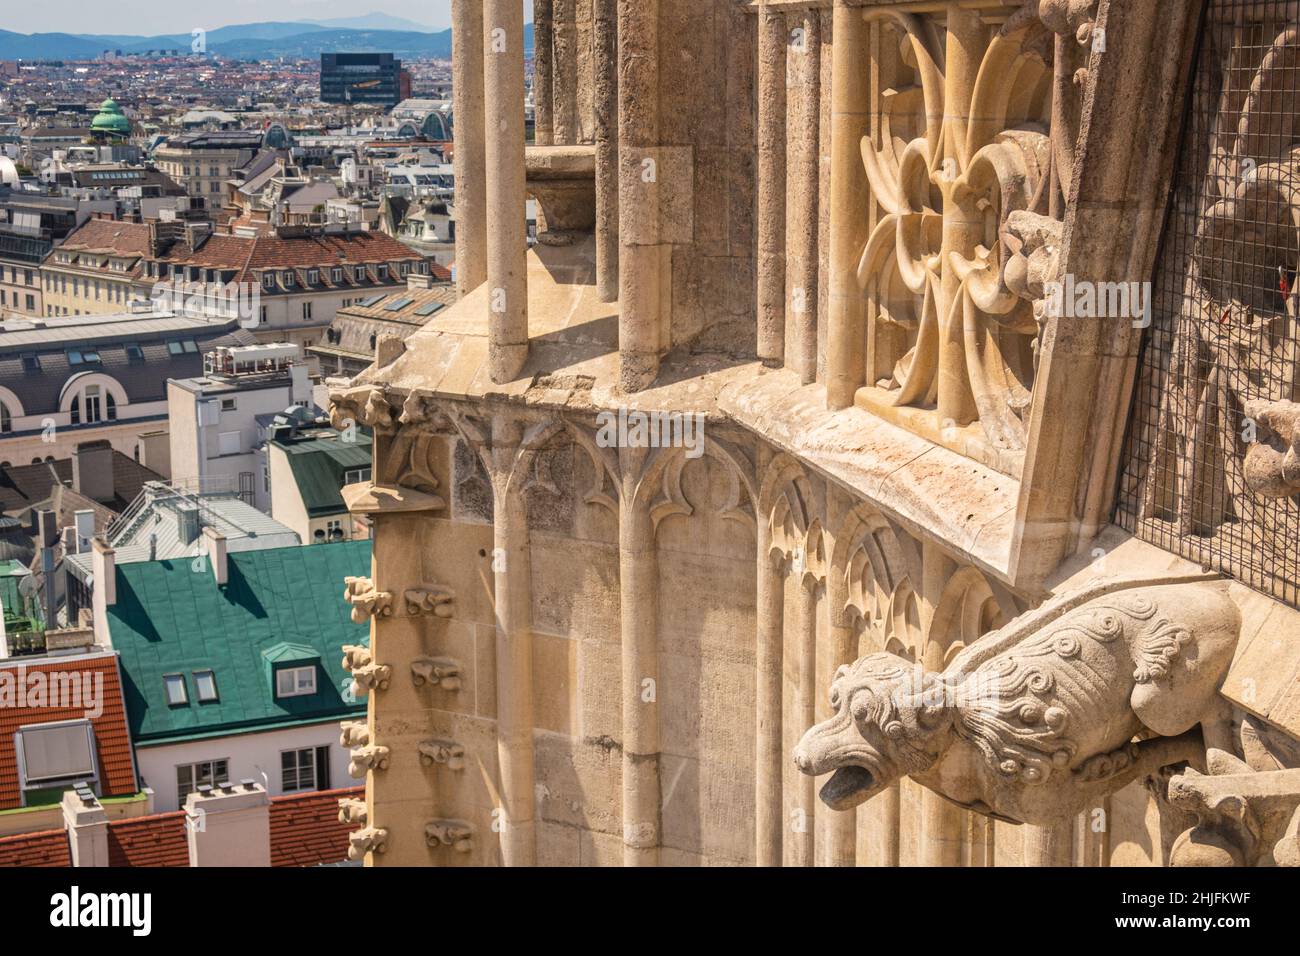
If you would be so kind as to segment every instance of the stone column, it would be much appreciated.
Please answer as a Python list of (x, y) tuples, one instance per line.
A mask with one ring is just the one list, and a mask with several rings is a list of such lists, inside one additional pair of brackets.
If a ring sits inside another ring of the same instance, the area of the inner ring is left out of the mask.
[(496, 623), (496, 683), (498, 758), (505, 825), (501, 835), (502, 860), (506, 866), (530, 866), (536, 863), (534, 804), (533, 707), (531, 607), (531, 568), (526, 504), (512, 478), (522, 435), (521, 425), (498, 414), (492, 422), (492, 443), (494, 502), (494, 600)]
[(759, 359), (776, 364), (784, 358), (785, 333), (786, 217), (786, 177), (787, 37), (785, 15), (768, 8), (767, 0), (763, 0), (758, 12), (759, 48), (757, 84), (758, 88), (758, 202), (757, 229), (757, 306), (758, 318), (757, 347)]
[(554, 144), (553, 94), (554, 68), (553, 36), (554, 32), (554, 0), (534, 0), (533, 20), (534, 24), (534, 73), (535, 143), (540, 146), (549, 146)]
[(756, 643), (756, 863), (760, 866), (782, 866), (783, 811), (782, 784), (785, 763), (782, 748), (784, 557), (772, 549), (770, 528), (765, 516), (760, 516), (757, 526), (758, 545), (756, 607), (757, 628)]
[(478, 3), (474, 0), (453, 0), (453, 111), (456, 238), (456, 277), (458, 293), (463, 296), (483, 283), (487, 274), (487, 249), (483, 43), (483, 23)]
[[(848, 590), (845, 569), (832, 566), (826, 580), (826, 602), (830, 628), (829, 644), (831, 659), (828, 666), (822, 669), (822, 674), (833, 675), (840, 666), (853, 663), (857, 657), (857, 642), (851, 618), (844, 611), (848, 601)], [(828, 812), (824, 826), (825, 840), (824, 864), (830, 866), (854, 866), (856, 862), (856, 839), (857, 811), (843, 812)], [(830, 689), (828, 685), (818, 688), (823, 702)]]
[(1026, 825), (1022, 827), (1023, 839), (1023, 865), (1027, 867), (1058, 867), (1071, 866), (1072, 860), (1074, 819), (1052, 826), (1042, 826)]
[[(965, 838), (964, 811), (928, 789), (921, 789), (921, 829), (920, 866), (960, 866)], [(955, 571), (955, 563), (936, 545), (924, 541), (922, 548), (922, 586), (918, 593), (922, 626), (926, 635), (921, 652), (922, 663), (926, 671), (938, 673), (944, 669), (944, 660), (953, 635), (933, 633), (932, 624), (944, 587)]]
[(835, 410), (852, 406), (857, 389), (865, 384), (866, 296), (856, 280), (859, 260), (867, 240), (870, 193), (861, 156), (861, 138), (870, 131), (870, 79), (864, 65), (868, 42), (868, 28), (861, 9), (836, 0), (833, 12), (830, 255), (826, 385), (828, 407)]
[(528, 356), (527, 249), (525, 170), (523, 15), (520, 0), (483, 0), (485, 114), (493, 119), (487, 126), (486, 175), (489, 227), (487, 241), (487, 279), (489, 287), (489, 371), (493, 383), (511, 382), (521, 371)]
[[(816, 677), (817, 611), (817, 581), (811, 574), (798, 574), (795, 579), (798, 590), (797, 646), (799, 650), (797, 681), (793, 711), (799, 723), (798, 731), (800, 735), (816, 724), (815, 704), (818, 691)], [(803, 811), (803, 831), (793, 833), (791, 865), (811, 867), (815, 862), (815, 819), (817, 807), (816, 778), (800, 772), (797, 776), (798, 809)]]
[(658, 164), (659, 124), (658, 0), (618, 0), (618, 90), (620, 291), (619, 340), (620, 356), (619, 387), (626, 392), (637, 392), (652, 384), (658, 373), (662, 334), (661, 323), (665, 262), (672, 249), (660, 242), (658, 178), (664, 172)]
[(93, 793), (87, 788), (82, 790), (70, 789), (65, 791), (61, 804), (64, 827), (68, 836), (71, 866), (76, 867), (109, 867), (108, 844), (108, 825), (106, 812)]
[[(636, 495), (634, 485), (628, 481), (624, 487), (630, 490), (620, 498), (620, 601), (622, 645), (621, 666), (623, 741), (622, 785), (623, 795), (624, 860), (625, 866), (658, 866), (661, 822), (659, 755), (658, 680), (658, 568), (654, 523), (649, 514), (649, 501)], [(625, 475), (631, 468), (639, 472), (637, 450), (623, 449)]]
[(787, 325), (785, 338), (787, 363), (797, 371), (803, 384), (815, 382), (817, 372), (817, 334), (819, 262), (818, 237), (820, 168), (819, 151), (821, 70), (820, 66), (821, 20), (818, 10), (790, 19), (789, 78), (788, 102), (790, 109), (788, 182), (786, 195), (788, 260), (786, 309)]
[(940, 188), (944, 196), (944, 207), (941, 255), (944, 266), (940, 298), (937, 304), (940, 335), (938, 354), (937, 411), (942, 423), (968, 424), (978, 417), (970, 390), (966, 361), (963, 308), (959, 301), (961, 282), (957, 270), (947, 265), (954, 254), (971, 259), (976, 245), (983, 241), (985, 225), (982, 211), (963, 218), (961, 205), (952, 199), (960, 162), (954, 144), (965, 139), (970, 120), (970, 110), (975, 82), (983, 54), (986, 29), (977, 11), (960, 9), (954, 5), (949, 8), (947, 19), (944, 102), (945, 122), (944, 146), (940, 175)]
[(554, 131), (554, 141), (556, 145), (572, 145), (578, 143), (580, 138), (580, 122), (578, 114), (578, 78), (579, 74), (578, 35), (575, 4), (576, 0), (552, 0), (554, 9), (554, 67), (555, 81), (553, 85)]
[(618, 85), (618, 53), (617, 0), (592, 0), (594, 23), (594, 103), (596, 138), (596, 261), (598, 294), (602, 302), (615, 302), (619, 294), (619, 259)]

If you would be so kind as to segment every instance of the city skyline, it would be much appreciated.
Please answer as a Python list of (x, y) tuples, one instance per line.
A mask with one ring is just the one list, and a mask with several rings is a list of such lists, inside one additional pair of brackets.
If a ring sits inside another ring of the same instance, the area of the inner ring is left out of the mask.
[(86, 0), (68, 0), (55, 8), (28, 5), (8, 12), (4, 29), (19, 33), (55, 33), (147, 36), (190, 32), (195, 27), (211, 30), (226, 26), (251, 23), (311, 21), (361, 17), (376, 12), (413, 21), (431, 32), (445, 30), (450, 26), (450, 0), (379, 0), (361, 9), (346, 0), (288, 0), (273, 10), (259, 0), (229, 0), (218, 9), (186, 10), (161, 0), (124, 0), (109, 7)]

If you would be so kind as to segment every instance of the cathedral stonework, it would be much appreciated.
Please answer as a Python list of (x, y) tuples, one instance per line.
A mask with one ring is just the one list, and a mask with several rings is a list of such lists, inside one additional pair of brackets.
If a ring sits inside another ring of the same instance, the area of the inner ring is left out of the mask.
[[(373, 525), (373, 570), (340, 583), (370, 644), (343, 650), (367, 718), (342, 729), (366, 797), (342, 802), (354, 858), (372, 866), (594, 865), (1300, 865), (1300, 366), (1295, 353), (1300, 232), (1295, 173), (1300, 128), (1278, 104), (1300, 94), (1300, 27), (1281, 4), (1219, 0), (535, 0), (534, 138), (523, 125), (524, 29), (520, 0), (454, 0), (458, 300), (399, 345), (380, 339), (372, 366), (330, 386), (334, 427), (373, 432), (374, 479), (343, 489), (348, 507)], [(529, 197), (539, 209), (534, 243), (520, 214)]]

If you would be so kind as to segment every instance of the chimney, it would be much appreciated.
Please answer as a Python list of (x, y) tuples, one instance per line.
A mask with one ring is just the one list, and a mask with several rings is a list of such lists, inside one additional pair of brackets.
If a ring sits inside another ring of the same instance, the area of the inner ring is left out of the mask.
[(431, 289), (433, 286), (433, 279), (432, 275), (425, 275), (412, 273), (408, 275), (408, 291), (414, 292)]
[(96, 605), (99, 605), (101, 595), (104, 607), (114, 606), (115, 602), (115, 551), (107, 542), (103, 536), (97, 536), (91, 541), (92, 555), (92, 570)]
[(227, 540), (224, 534), (210, 526), (203, 529), (206, 548), (212, 567), (216, 583), (220, 587), (224, 587), (228, 582)]
[(73, 490), (86, 497), (101, 503), (114, 499), (113, 452), (111, 444), (106, 440), (78, 443), (73, 456), (72, 465)]
[(81, 554), (89, 549), (91, 540), (94, 536), (94, 511), (89, 509), (83, 509), (74, 512), (75, 546), (71, 553)]
[(247, 778), (236, 785), (223, 781), (212, 787), (188, 794), (185, 803), (186, 827), (191, 867), (270, 867), (270, 797), (262, 786)]
[(94, 794), (83, 782), (65, 792), (61, 805), (64, 822), (68, 837), (72, 867), (109, 867), (108, 846), (108, 823), (106, 813)]

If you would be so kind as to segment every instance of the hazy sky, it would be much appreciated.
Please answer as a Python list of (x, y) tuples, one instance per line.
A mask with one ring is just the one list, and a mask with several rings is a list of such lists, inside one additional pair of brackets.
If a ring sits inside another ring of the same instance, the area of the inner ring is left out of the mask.
[(169, 0), (62, 0), (54, 3), (12, 2), (5, 1), (6, 10), (0, 28), (22, 33), (47, 32), (147, 35), (188, 33), (195, 27), (211, 29), (230, 24), (348, 17), (380, 12), (408, 19), (435, 29), (450, 27), (450, 0), (274, 0), (222, 0), (218, 3)]

